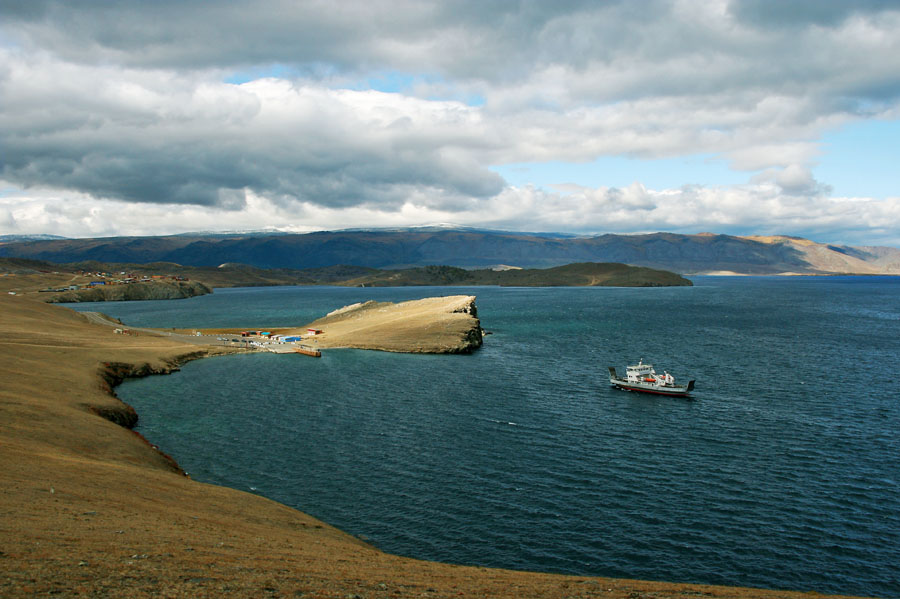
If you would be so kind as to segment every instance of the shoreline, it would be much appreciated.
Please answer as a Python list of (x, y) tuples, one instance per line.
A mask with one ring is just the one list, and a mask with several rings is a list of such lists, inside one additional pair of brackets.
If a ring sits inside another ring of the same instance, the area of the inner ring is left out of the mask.
[(0, 305), (0, 322), (4, 335), (0, 345), (0, 374), (11, 383), (0, 392), (0, 409), (5, 425), (0, 432), (0, 458), (6, 466), (0, 474), (0, 507), (7, 516), (1, 524), (0, 595), (15, 597), (46, 593), (111, 595), (125, 597), (168, 595), (242, 596), (387, 597), (610, 597), (615, 598), (704, 596), (722, 598), (825, 596), (809, 592), (768, 590), (524, 572), (428, 562), (386, 554), (310, 516), (257, 495), (194, 481), (173, 470), (161, 451), (137, 433), (97, 414), (96, 410), (135, 411), (115, 395), (115, 386), (127, 376), (170, 373), (189, 360), (231, 353), (212, 346), (202, 349), (163, 337), (117, 335), (71, 310), (6, 296)]

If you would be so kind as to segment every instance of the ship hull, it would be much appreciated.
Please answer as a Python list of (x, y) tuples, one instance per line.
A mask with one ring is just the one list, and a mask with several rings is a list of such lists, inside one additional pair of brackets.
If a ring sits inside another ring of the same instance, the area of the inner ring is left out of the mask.
[(623, 390), (668, 396), (687, 397), (694, 388), (695, 380), (690, 380), (687, 385), (675, 385), (673, 377), (666, 372), (665, 377), (657, 376), (651, 365), (644, 365), (642, 362), (635, 366), (627, 366), (627, 378), (620, 378), (614, 366), (608, 367), (610, 385)]
[(615, 387), (622, 390), (640, 392), (658, 395), (671, 396), (681, 396), (679, 397), (689, 396), (691, 385), (685, 386), (667, 386), (667, 387), (649, 384), (631, 383), (621, 380), (615, 380), (611, 379), (610, 384)]

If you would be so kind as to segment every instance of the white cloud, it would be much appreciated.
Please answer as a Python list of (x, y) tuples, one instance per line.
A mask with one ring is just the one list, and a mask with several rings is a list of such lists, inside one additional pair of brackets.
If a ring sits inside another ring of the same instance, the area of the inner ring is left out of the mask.
[(777, 174), (775, 180), (784, 193), (795, 195), (802, 195), (819, 194), (820, 186), (813, 176), (810, 170), (802, 165), (792, 164), (787, 167)]
[(17, 233), (19, 230), (18, 224), (11, 210), (7, 207), (0, 207), (0, 230), (7, 234)]
[(23, 185), (50, 185), (103, 197), (142, 202), (217, 204), (222, 197), (237, 197), (220, 191), (248, 188), (273, 198), (286, 197), (327, 205), (349, 205), (369, 202), (402, 203), (410, 186), (428, 191), (436, 202), (457, 196), (484, 197), (499, 192), (503, 181), (478, 161), (476, 150), (484, 145), (477, 111), (456, 102), (432, 102), (373, 91), (333, 90), (272, 79), (259, 80), (239, 86), (202, 80), (194, 82), (161, 74), (59, 63), (45, 58), (35, 63), (6, 52), (11, 68), (0, 84), (0, 137), (6, 152), (2, 166), (4, 178)]
[[(900, 10), (889, 3), (774, 3), (755, 0), (536, 3), (532, 2), (347, 1), (341, 2), (262, 0), (221, 5), (184, 1), (93, 3), (35, 0), (0, 8), (0, 176), (27, 192), (0, 200), (12, 216), (0, 216), (0, 227), (61, 234), (172, 232), (195, 220), (210, 229), (276, 226), (293, 219), (310, 228), (445, 221), (551, 230), (723, 229), (756, 226), (777, 232), (845, 231), (829, 219), (837, 213), (847, 226), (882, 227), (864, 218), (847, 219), (846, 206), (893, 208), (895, 200), (853, 202), (828, 196), (830, 187), (812, 176), (823, 132), (856, 119), (897, 116), (900, 94)], [(641, 186), (547, 191), (554, 180), (511, 189), (488, 167), (507, 163), (593, 160), (600, 156), (671, 157), (704, 153), (726, 159), (734, 170), (747, 171), (747, 186), (648, 190)], [(274, 75), (235, 85), (222, 82), (234, 73), (268, 71)], [(369, 89), (370, 80), (397, 80), (393, 94)]]
[(747, 171), (756, 171), (771, 167), (786, 167), (793, 164), (808, 164), (814, 161), (821, 151), (818, 145), (812, 142), (792, 142), (788, 141), (780, 144), (769, 144), (761, 143), (749, 147), (741, 148), (728, 152), (732, 167), (738, 170)]
[(559, 191), (548, 191), (531, 186), (507, 188), (492, 198), (459, 206), (434, 205), (427, 196), (414, 196), (395, 206), (372, 204), (337, 207), (292, 200), (276, 202), (247, 190), (244, 204), (231, 210), (226, 207), (176, 204), (127, 203), (115, 200), (98, 200), (86, 195), (69, 195), (63, 200), (55, 192), (35, 190), (12, 192), (0, 199), (0, 234), (41, 232), (72, 237), (169, 234), (211, 230), (228, 231), (275, 229), (296, 232), (350, 228), (414, 226), (434, 222), (451, 222), (461, 225), (526, 231), (567, 231), (586, 234), (670, 231), (690, 234), (707, 230), (734, 235), (791, 233), (818, 241), (859, 245), (900, 245), (900, 236), (893, 225), (900, 217), (900, 197), (879, 200), (868, 198), (821, 198), (784, 193), (778, 184), (765, 182), (737, 187), (686, 186), (678, 189), (652, 190), (637, 182), (625, 188), (584, 188), (569, 184)]
[[(867, 198), (825, 198), (785, 194), (778, 185), (764, 184), (729, 187), (688, 186), (679, 189), (650, 190), (637, 183), (625, 189), (603, 188), (568, 189), (568, 193), (547, 193), (533, 188), (509, 189), (493, 200), (484, 213), (485, 226), (526, 230), (563, 230), (587, 233), (616, 232), (622, 233), (667, 231), (689, 233), (708, 230), (737, 235), (755, 234), (782, 234), (786, 231), (820, 241), (842, 242), (860, 245), (879, 244), (900, 245), (900, 234), (887, 223), (900, 216), (900, 197), (878, 200)], [(542, 207), (540, 220), (531, 216)]]

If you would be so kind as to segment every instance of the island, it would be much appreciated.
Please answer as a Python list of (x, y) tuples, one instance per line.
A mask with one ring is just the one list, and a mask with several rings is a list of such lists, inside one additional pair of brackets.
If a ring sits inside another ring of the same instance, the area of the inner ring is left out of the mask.
[(469, 270), (445, 265), (429, 266), (392, 271), (388, 270), (379, 270), (345, 280), (340, 283), (349, 286), (377, 287), (394, 286), (502, 286), (535, 287), (579, 286), (636, 287), (692, 286), (692, 281), (673, 272), (618, 263), (603, 263), (585, 262), (547, 268), (523, 268), (500, 266), (494, 268)]

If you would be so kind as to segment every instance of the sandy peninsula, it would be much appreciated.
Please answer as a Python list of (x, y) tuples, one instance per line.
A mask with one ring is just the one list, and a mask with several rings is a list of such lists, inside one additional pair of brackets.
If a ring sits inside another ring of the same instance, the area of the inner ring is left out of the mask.
[(199, 334), (209, 337), (248, 340), (261, 344), (256, 348), (276, 350), (281, 346), (273, 340), (277, 337), (303, 338), (299, 345), (320, 350), (342, 348), (349, 348), (410, 353), (470, 353), (482, 346), (483, 334), (475, 303), (476, 296), (455, 295), (419, 299), (396, 303), (370, 301), (348, 305), (333, 311), (321, 318), (300, 327), (270, 327), (262, 329), (230, 328), (198, 329)]
[[(89, 321), (83, 314), (2, 291), (0, 298), (0, 579), (0, 597), (62, 596), (67, 597), (433, 597), (612, 597), (616, 598), (717, 597), (812, 597), (816, 594), (520, 572), (425, 562), (386, 554), (305, 514), (256, 495), (193, 481), (183, 474), (174, 461), (128, 427), (134, 423), (134, 412), (114, 396), (114, 385), (125, 376), (169, 372), (186, 360), (234, 351), (229, 348), (185, 343), (182, 339), (142, 332), (132, 335), (115, 334), (111, 327)], [(326, 317), (321, 342), (341, 345), (341, 323), (352, 319), (356, 309)]]
[(322, 332), (312, 337), (317, 346), (324, 348), (345, 347), (391, 351), (425, 353), (468, 353), (481, 346), (483, 338), (474, 296), (457, 295), (444, 297), (435, 297), (396, 303), (371, 301), (350, 305), (334, 311), (301, 329), (289, 332), (304, 334), (311, 328)]

